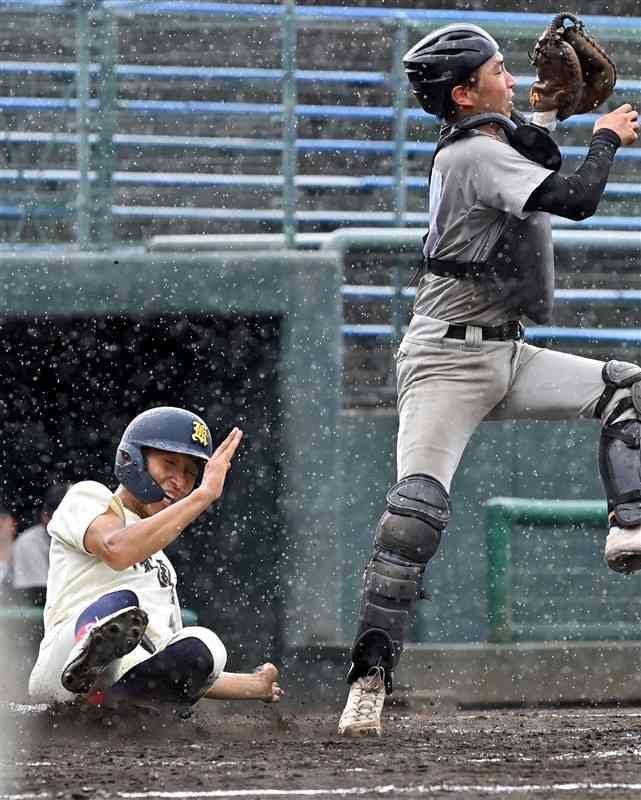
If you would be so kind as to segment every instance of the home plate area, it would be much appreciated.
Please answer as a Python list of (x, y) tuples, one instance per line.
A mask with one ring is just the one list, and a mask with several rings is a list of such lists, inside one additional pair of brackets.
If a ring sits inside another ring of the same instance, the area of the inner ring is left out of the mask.
[(336, 731), (337, 710), (310, 713), (303, 707), (285, 703), (280, 707), (248, 707), (243, 715), (223, 707), (203, 705), (188, 719), (145, 712), (127, 714), (72, 707), (55, 711), (39, 706), (9, 704), (2, 707), (3, 759), (0, 786), (0, 800), (119, 798), (201, 798), (446, 797), (479, 798), (504, 795), (513, 798), (639, 798), (641, 791), (641, 711), (631, 707), (485, 710), (436, 709), (416, 711), (400, 708), (386, 709), (383, 737), (341, 738)]

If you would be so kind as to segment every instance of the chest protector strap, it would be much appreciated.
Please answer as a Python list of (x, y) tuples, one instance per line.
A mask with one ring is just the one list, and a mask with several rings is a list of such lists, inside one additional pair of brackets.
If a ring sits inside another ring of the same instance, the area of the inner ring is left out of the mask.
[(505, 133), (509, 144), (527, 159), (553, 171), (559, 171), (562, 161), (559, 148), (546, 129), (528, 122), (524, 116), (518, 112), (513, 112), (511, 119), (499, 113), (488, 113), (476, 115), (442, 127), (434, 156), (444, 147), (465, 136), (479, 134), (478, 128), (483, 125), (492, 124), (498, 125)]

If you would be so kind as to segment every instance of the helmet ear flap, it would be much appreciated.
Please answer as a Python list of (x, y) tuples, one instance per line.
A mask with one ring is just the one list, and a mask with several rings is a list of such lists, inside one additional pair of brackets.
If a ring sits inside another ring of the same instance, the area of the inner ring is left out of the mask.
[(124, 466), (132, 462), (132, 459), (128, 451), (124, 448), (120, 448), (117, 452), (117, 463), (120, 462)]
[(158, 502), (164, 498), (164, 493), (161, 487), (151, 478), (146, 469), (145, 459), (141, 448), (131, 443), (125, 444), (121, 443), (117, 450), (114, 471), (117, 479), (124, 486), (140, 501), (144, 503), (151, 503)]

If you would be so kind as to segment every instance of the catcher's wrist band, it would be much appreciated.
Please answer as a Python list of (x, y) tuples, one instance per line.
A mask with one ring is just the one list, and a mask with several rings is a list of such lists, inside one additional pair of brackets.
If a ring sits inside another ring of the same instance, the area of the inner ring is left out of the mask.
[(542, 112), (535, 112), (532, 117), (531, 122), (536, 125), (547, 128), (547, 130), (551, 132), (555, 130), (557, 125), (557, 111), (555, 108), (554, 110)]

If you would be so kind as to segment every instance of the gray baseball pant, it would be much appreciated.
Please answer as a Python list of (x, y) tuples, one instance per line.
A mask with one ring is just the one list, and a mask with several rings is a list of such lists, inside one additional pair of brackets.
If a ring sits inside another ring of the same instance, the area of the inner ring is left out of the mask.
[[(545, 420), (593, 417), (597, 402), (605, 387), (601, 376), (604, 362), (536, 347), (517, 341), (481, 341), (481, 328), (468, 325), (466, 340), (445, 338), (448, 323), (415, 313), (397, 354), (399, 429), (397, 448), (398, 480), (413, 474), (427, 474), (439, 480), (449, 493), (452, 479), (471, 436), (483, 420), (538, 419)], [(602, 414), (604, 420), (622, 395), (618, 390)]]

